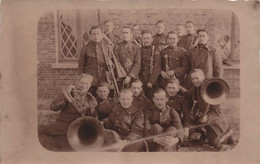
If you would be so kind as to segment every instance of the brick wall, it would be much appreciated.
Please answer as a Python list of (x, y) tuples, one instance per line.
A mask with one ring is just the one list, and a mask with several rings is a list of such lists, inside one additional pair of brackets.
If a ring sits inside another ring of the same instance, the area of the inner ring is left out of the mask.
[[(55, 33), (56, 23), (54, 17), (55, 11), (51, 11), (43, 14), (38, 23), (37, 55), (38, 61), (38, 98), (49, 98), (55, 96), (61, 92), (61, 87), (66, 84), (72, 84), (75, 80), (78, 73), (76, 68), (64, 68), (62, 69), (52, 68), (52, 64), (56, 62), (56, 37)], [(182, 25), (187, 20), (191, 20), (195, 22), (197, 27), (201, 27), (205, 22), (205, 28), (209, 30), (210, 38), (210, 44), (214, 44), (215, 32), (215, 16), (213, 10), (126, 10), (100, 10), (100, 23), (107, 19), (110, 19), (114, 21), (116, 26), (116, 32), (118, 32), (119, 28), (123, 25), (127, 23), (135, 24), (139, 24), (143, 28), (147, 28), (154, 32), (154, 24), (158, 19), (165, 20), (167, 24), (166, 28), (166, 32), (170, 31), (175, 29), (177, 24), (181, 23)], [(224, 78), (230, 83), (231, 87), (231, 97), (239, 97), (240, 93), (239, 86), (239, 82), (240, 78), (239, 73), (239, 69), (226, 69), (225, 71)]]

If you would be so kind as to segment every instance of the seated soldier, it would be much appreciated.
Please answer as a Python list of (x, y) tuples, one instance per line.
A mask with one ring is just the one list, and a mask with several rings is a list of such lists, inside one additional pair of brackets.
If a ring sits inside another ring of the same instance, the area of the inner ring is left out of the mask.
[(164, 133), (170, 133), (168, 134), (160, 137), (154, 137), (152, 141), (148, 140), (151, 152), (152, 151), (171, 151), (176, 150), (177, 146), (176, 144), (180, 142), (182, 142), (183, 136), (183, 129), (178, 113), (173, 109), (167, 106), (166, 104), (168, 100), (165, 90), (164, 90), (160, 88), (155, 91), (153, 99), (154, 105), (149, 108), (145, 113), (145, 119), (144, 126), (145, 136), (156, 135)]
[(105, 82), (103, 82), (99, 84), (97, 88), (97, 103), (96, 109), (98, 116), (98, 120), (103, 122), (104, 123), (106, 122), (113, 106), (115, 102), (112, 98), (108, 96), (110, 91), (109, 86), (109, 84)]
[[(77, 86), (75, 87), (71, 85), (66, 89), (68, 91), (64, 91), (64, 93), (55, 98), (50, 105), (50, 109), (54, 111), (60, 111), (59, 115), (53, 127), (53, 132), (52, 134), (55, 138), (58, 144), (59, 150), (62, 151), (72, 151), (72, 149), (69, 144), (67, 138), (67, 130), (70, 124), (75, 120), (80, 117), (85, 115), (92, 116), (96, 117), (97, 115), (95, 111), (95, 107), (97, 104), (96, 100), (93, 96), (88, 93), (88, 91), (91, 86), (91, 82), (93, 81), (93, 77), (91, 75), (82, 73), (79, 77), (78, 81), (77, 82)], [(73, 97), (69, 97), (68, 93), (69, 94)]]
[(107, 121), (106, 121), (104, 125), (106, 129), (110, 129), (116, 131), (119, 135), (122, 140), (132, 141), (143, 137), (143, 127), (144, 119), (143, 112), (134, 106), (132, 105), (133, 99), (133, 94), (131, 90), (129, 89), (124, 89), (120, 92), (119, 97), (119, 103), (115, 103), (109, 116)]
[[(207, 133), (205, 134), (202, 133), (202, 136), (205, 135), (210, 145), (218, 149), (221, 149), (223, 145), (222, 144), (226, 141), (233, 143), (232, 131), (229, 126), (229, 125), (224, 116), (220, 105), (210, 105), (202, 98), (201, 93), (201, 86), (205, 80), (205, 76), (202, 70), (198, 69), (194, 69), (191, 73), (191, 78), (193, 85), (191, 92), (188, 98), (189, 106), (187, 111), (185, 108), (184, 117), (184, 137), (189, 137), (192, 133), (192, 131), (197, 131)], [(202, 125), (203, 128), (196, 128), (190, 129), (196, 125)]]
[(142, 81), (141, 81), (137, 79), (133, 81), (131, 85), (131, 89), (133, 93), (134, 99), (133, 98), (133, 102), (132, 104), (139, 109), (143, 111), (147, 110), (148, 108), (152, 103), (145, 95), (143, 91), (143, 85)]
[(171, 80), (167, 81), (166, 87), (165, 88), (169, 99), (167, 103), (167, 107), (168, 106), (172, 108), (178, 113), (181, 120), (182, 120), (183, 115), (184, 103), (185, 98), (181, 93), (180, 95), (179, 83), (177, 79), (175, 80)]

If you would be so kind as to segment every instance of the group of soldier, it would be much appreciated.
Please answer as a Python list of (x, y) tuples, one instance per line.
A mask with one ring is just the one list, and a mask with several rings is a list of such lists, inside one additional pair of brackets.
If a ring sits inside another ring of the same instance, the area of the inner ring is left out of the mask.
[[(61, 151), (70, 151), (72, 150), (68, 142), (67, 135), (67, 131), (69, 126), (74, 120), (83, 115), (97, 118), (103, 125), (106, 129), (110, 129), (116, 132), (120, 137), (122, 142), (129, 142), (148, 137), (155, 136), (148, 140), (149, 151), (176, 151), (179, 145), (184, 145), (184, 140), (189, 139), (196, 139), (202, 142), (206, 142), (218, 149), (222, 149), (224, 144), (233, 144), (232, 131), (221, 109), (220, 105), (213, 105), (209, 104), (202, 98), (200, 88), (205, 80), (214, 77), (222, 77), (223, 72), (222, 63), (222, 56), (216, 52), (214, 48), (208, 45), (209, 34), (207, 30), (203, 29), (195, 30), (193, 21), (188, 21), (183, 25), (178, 25), (176, 31), (171, 31), (166, 35), (164, 34), (165, 22), (161, 20), (155, 23), (156, 33), (154, 36), (150, 30), (141, 31), (138, 25), (128, 26), (121, 27), (122, 37), (113, 32), (114, 26), (113, 21), (104, 21), (105, 30), (98, 25), (92, 26), (89, 33), (90, 39), (87, 44), (82, 48), (78, 62), (79, 66), (79, 78), (76, 86), (68, 86), (67, 91), (79, 90), (79, 97), (80, 105), (75, 105), (62, 94), (53, 100), (50, 107), (55, 111), (60, 111), (59, 116), (54, 126), (53, 133)], [(183, 36), (183, 32), (186, 27), (187, 34)]]

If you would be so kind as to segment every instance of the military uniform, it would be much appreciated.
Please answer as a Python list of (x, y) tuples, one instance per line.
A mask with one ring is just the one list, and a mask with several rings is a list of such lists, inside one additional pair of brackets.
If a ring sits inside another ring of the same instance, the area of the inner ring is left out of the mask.
[(146, 110), (150, 107), (152, 103), (151, 100), (150, 100), (145, 96), (143, 92), (141, 92), (141, 94), (137, 97), (134, 96), (133, 103), (132, 101), (133, 106), (134, 106), (141, 110), (141, 111), (145, 111)]
[[(154, 105), (149, 108), (149, 109), (145, 111), (145, 117), (144, 126), (145, 136), (155, 135), (163, 133), (168, 133), (173, 132), (172, 136), (174, 137), (178, 137), (181, 143), (183, 140), (183, 128), (178, 114), (174, 109), (167, 106), (167, 110), (163, 112)], [(160, 147), (158, 144), (151, 141), (149, 141), (149, 146), (152, 152), (153, 151), (159, 151)], [(173, 151), (176, 148), (172, 148)]]
[(113, 107), (108, 119), (106, 123), (104, 124), (106, 129), (110, 129), (116, 131), (123, 140), (130, 140), (130, 141), (138, 139), (143, 137), (143, 129), (144, 119), (143, 112), (137, 108), (133, 106), (133, 105), (126, 109), (122, 108), (120, 104), (119, 103), (115, 103), (114, 107)]
[(121, 41), (121, 39), (119, 35), (117, 35), (113, 32), (111, 33), (106, 34), (107, 37), (115, 44), (122, 42)]
[[(130, 76), (134, 79), (139, 79), (139, 75), (141, 64), (141, 54), (140, 49), (134, 42), (130, 41), (129, 42), (123, 41), (115, 46), (114, 49), (114, 54), (117, 59), (124, 69), (127, 75)], [(121, 85), (118, 86), (121, 87)]]
[[(159, 51), (154, 47), (156, 46), (145, 46), (141, 48), (141, 70), (139, 75), (140, 79), (143, 83), (143, 85), (144, 91), (147, 97), (152, 98), (154, 91), (157, 87), (158, 83), (157, 79), (160, 74), (161, 70), (161, 57)], [(148, 81), (149, 82), (154, 86), (152, 88), (148, 88), (147, 85)]]
[[(191, 71), (196, 68), (199, 69), (201, 69), (203, 71), (206, 78), (218, 77), (222, 77), (223, 75), (222, 56), (221, 54), (218, 54), (214, 48), (211, 48), (207, 45), (200, 45), (200, 44), (190, 50), (190, 53)], [(187, 87), (189, 90), (192, 86), (190, 74), (187, 79)]]
[[(59, 115), (54, 125), (52, 130), (52, 134), (56, 139), (57, 143), (58, 141), (59, 149), (62, 151), (72, 151), (72, 149), (69, 145), (67, 138), (67, 131), (70, 124), (75, 120), (80, 117), (75, 110), (71, 103), (69, 103), (64, 95), (63, 94), (58, 96), (52, 101), (52, 103), (50, 105), (50, 109), (54, 111), (60, 111)], [(90, 116), (96, 117), (97, 116), (96, 113), (91, 114), (89, 107), (89, 103), (91, 99), (92, 98), (88, 95), (81, 97), (82, 99), (82, 107), (85, 115)]]
[[(197, 88), (193, 87), (191, 92), (187, 93), (189, 96), (187, 100), (188, 104), (188, 109), (185, 109), (184, 114), (184, 127), (191, 127), (194, 125), (200, 125), (199, 119), (203, 117), (204, 115), (206, 116), (208, 120), (205, 126), (206, 131), (206, 135), (208, 139), (208, 141), (210, 145), (218, 147), (220, 138), (229, 130), (229, 125), (224, 115), (220, 106), (221, 105), (210, 105), (204, 101), (202, 97), (201, 96), (201, 87)], [(198, 102), (194, 104), (194, 101)], [(208, 106), (208, 110), (207, 112), (207, 108)]]
[[(169, 69), (168, 71), (173, 70), (174, 70), (176, 78), (179, 80), (180, 85), (184, 86), (184, 80), (185, 76), (188, 72), (190, 68), (188, 57), (188, 52), (182, 48), (177, 46), (175, 47), (169, 46), (164, 49), (161, 52), (162, 63), (161, 68), (164, 71), (166, 71), (167, 64)], [(161, 87), (165, 87), (166, 85), (167, 79), (164, 79), (161, 75), (159, 78)]]
[(183, 112), (182, 114), (184, 107), (185, 97), (181, 95), (178, 93), (174, 96), (169, 97), (169, 99), (167, 103), (167, 107), (168, 106), (172, 108), (178, 113), (181, 120), (182, 120), (182, 118)]
[(81, 50), (79, 59), (78, 61), (79, 73), (87, 73), (93, 76), (92, 87), (90, 90), (90, 92), (94, 95), (96, 95), (95, 89), (100, 82), (108, 82), (108, 69), (106, 63), (105, 56), (106, 54), (109, 59), (113, 58), (111, 56), (110, 47), (102, 43), (96, 43), (91, 41), (88, 45), (84, 46)]
[(167, 44), (167, 36), (164, 34), (157, 34), (159, 33), (155, 34), (153, 37), (153, 40), (152, 45), (155, 45), (156, 49), (158, 49), (160, 52)]
[(195, 46), (196, 46), (196, 44), (197, 36), (194, 34), (189, 34), (185, 35), (180, 38), (178, 44), (177, 42), (177, 46), (181, 47), (187, 50), (189, 50)]
[(96, 109), (98, 116), (98, 120), (102, 121), (103, 120), (105, 122), (109, 116), (110, 113), (115, 102), (115, 100), (114, 99), (109, 97), (110, 98), (105, 99), (107, 100), (102, 100), (98, 98), (97, 97), (98, 106), (97, 104)]

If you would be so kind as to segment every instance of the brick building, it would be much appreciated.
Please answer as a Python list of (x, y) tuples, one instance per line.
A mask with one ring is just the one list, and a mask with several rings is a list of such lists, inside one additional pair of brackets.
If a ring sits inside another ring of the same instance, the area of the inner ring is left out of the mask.
[[(89, 40), (88, 33), (91, 25), (97, 24), (101, 24), (107, 19), (112, 20), (115, 24), (115, 32), (120, 34), (119, 28), (128, 23), (140, 25), (141, 29), (148, 29), (154, 32), (154, 25), (157, 20), (163, 20), (167, 23), (165, 33), (176, 28), (177, 24), (183, 24), (188, 20), (195, 22), (197, 28), (206, 28), (209, 32), (210, 39), (208, 44), (215, 45), (216, 41), (219, 36), (230, 35), (230, 59), (234, 62), (233, 66), (224, 66), (224, 79), (228, 81), (231, 87), (231, 97), (240, 97), (240, 80), (239, 57), (239, 28), (238, 21), (232, 12), (226, 11), (204, 10), (189, 10), (179, 9), (175, 10), (171, 9), (160, 10), (154, 9), (122, 10), (96, 10), (62, 10), (45, 12), (39, 20), (38, 25), (37, 51), (38, 65), (38, 98), (50, 98), (60, 93), (60, 90), (63, 85), (74, 83), (73, 82), (78, 74), (77, 65), (77, 60), (80, 49)], [(218, 30), (222, 28), (223, 30)]]

